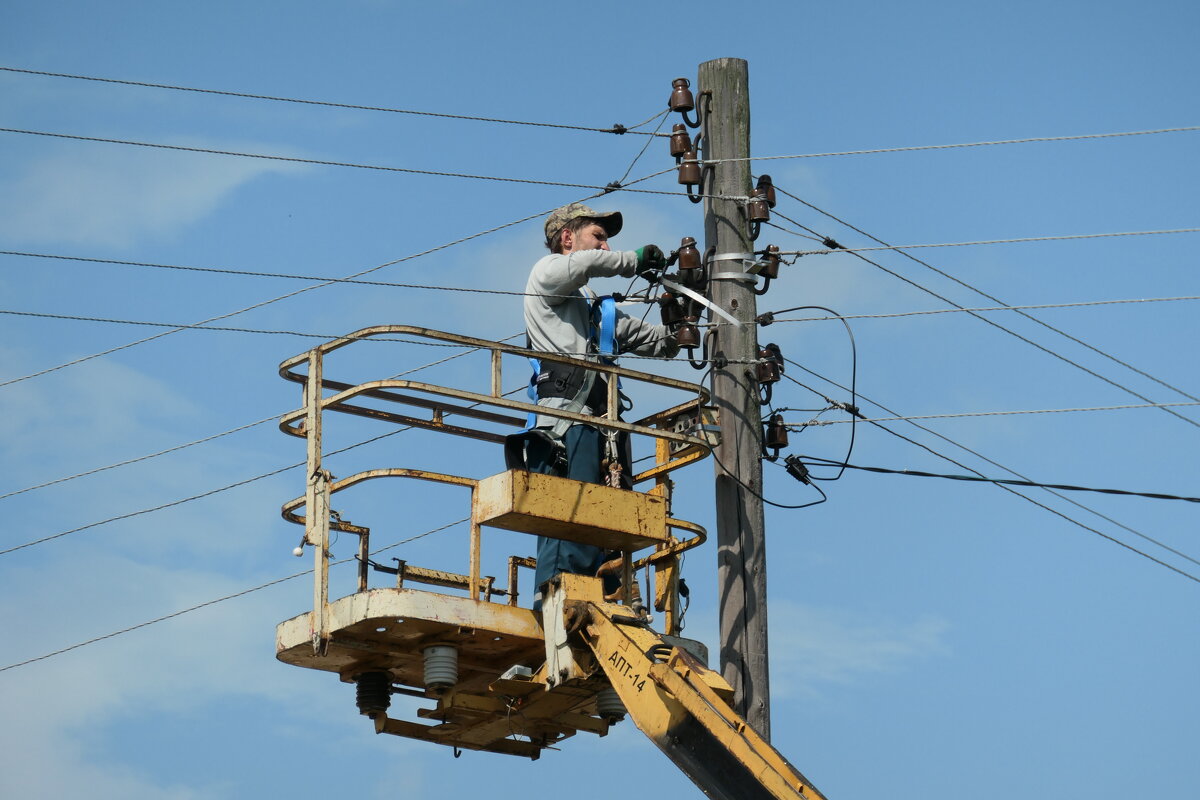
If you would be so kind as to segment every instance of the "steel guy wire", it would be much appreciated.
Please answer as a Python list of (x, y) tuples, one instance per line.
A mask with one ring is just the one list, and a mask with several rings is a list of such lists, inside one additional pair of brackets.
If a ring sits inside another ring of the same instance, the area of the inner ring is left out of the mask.
[[(68, 646), (40, 656), (0, 667), (1, 672), (48, 659), (82, 647), (118, 636), (190, 613), (216, 604), (241, 597), (313, 573), (311, 568), (243, 590), (207, 601), (140, 623)], [(370, 555), (375, 555), (469, 521), (469, 518), (463, 518), (392, 544), (371, 552)], [(330, 567), (355, 561), (355, 556), (330, 562)]]
[[(1021, 316), (1120, 365), (1189, 399), (1200, 400), (1199, 398), (1143, 370), (1100, 349), (1033, 315), (1018, 311)], [(962, 280), (903, 250), (897, 250), (901, 255), (962, 286), (971, 290), (993, 302), (1003, 305), (1008, 305), (998, 298), (971, 285)], [(784, 189), (775, 187), (784, 195), (882, 245), (887, 243)]]
[[(118, 139), (0, 127), (0, 132), (11, 133), (97, 143), (115, 144), (173, 151), (256, 159), (321, 166), (330, 166), (408, 174), (458, 178), (530, 185), (549, 186), (600, 190), (601, 194), (617, 190), (659, 195), (687, 196), (687, 192), (644, 189), (630, 189), (625, 186), (612, 184), (603, 185), (504, 177), (375, 165), (244, 152)], [(732, 200), (746, 200), (746, 195), (701, 195), (693, 194), (692, 197)], [(663, 174), (677, 169), (672, 167), (655, 174)]]
[[(1050, 414), (1141, 409), (1151, 408), (1200, 406), (1200, 402), (1192, 401), (1180, 401), (1176, 402), (1118, 405), (1046, 409), (986, 411), (922, 415), (915, 415), (904, 417), (861, 418), (857, 421), (868, 422), (885, 422), (918, 419), (922, 420), (996, 416)], [(824, 420), (805, 423), (807, 425), (821, 426), (843, 424), (852, 420)]]
[[(1005, 326), (978, 313), (967, 311), (964, 306), (873, 260), (858, 252), (848, 251), (857, 258), (866, 262), (902, 281), (956, 308), (965, 311), (973, 317), (1026, 343), (1033, 347), (1147, 403), (1156, 403), (1153, 399), (1097, 372)], [(1194, 426), (1200, 427), (1200, 423), (1169, 408), (1163, 406), (1162, 411)], [(1089, 348), (1141, 374), (1147, 374), (1089, 345)], [(1040, 321), (1035, 317), (1019, 310), (1018, 313), (1057, 332), (1062, 332)], [(1174, 387), (1169, 387), (1191, 399), (1198, 399)], [(806, 226), (780, 214), (785, 219), (808, 230)], [(1158, 379), (1153, 379), (1168, 386)]]
[[(211, 441), (278, 419), (281, 414), (274, 414), (265, 418), (196, 440), (171, 447), (157, 452), (151, 453), (27, 487), (0, 495), (0, 501), (21, 494), (94, 474), (147, 460)], [(461, 353), (445, 357), (429, 363), (393, 375), (390, 379), (394, 379), (430, 368), (478, 351), (472, 348)], [(515, 338), (515, 335), (498, 340), (502, 342)]]
[[(971, 448), (928, 426), (907, 418), (877, 401), (865, 396), (859, 391), (857, 396), (901, 420), (954, 446), (959, 449), (1017, 477), (1026, 480), (1032, 480), (1030, 477)], [(1171, 553), (1200, 566), (1200, 561), (1077, 500), (1052, 489), (1045, 489), (1051, 494), (1083, 510)], [(847, 387), (799, 363), (785, 357), (786, 362), (844, 391), (850, 391)], [(784, 373), (784, 377), (821, 397), (831, 404), (837, 402), (831, 400), (819, 391), (800, 382), (790, 375)], [(877, 421), (871, 424), (897, 436), (901, 435)], [(948, 457), (942, 457), (954, 464), (963, 466)], [(1025, 495), (1010, 489), (1015, 494), (1025, 497)], [(1035, 503), (1031, 498), (1025, 498)]]
[(1022, 305), (939, 309), (887, 313), (842, 315), (838, 317), (811, 317), (791, 319), (774, 318), (775, 314), (789, 313), (799, 308), (768, 312), (771, 316), (764, 324), (821, 321), (841, 319), (881, 319), (948, 314), (967, 312), (991, 312), (1069, 308), (1167, 302), (1192, 301), (1200, 300), (1200, 295), (1190, 296), (1139, 298)]
[(1200, 126), (1182, 126), (1175, 127), (1123, 132), (1046, 137), (1031, 137), (1027, 138), (935, 145), (911, 146), (791, 155), (761, 156), (706, 160), (701, 163), (710, 164), (730, 162), (798, 159), (933, 150), (940, 150), (1018, 144), (1069, 141), (1126, 137), (1193, 131), (1200, 130)]
[(626, 133), (650, 136), (656, 135), (634, 130), (669, 112), (665, 110), (636, 125), (626, 127), (618, 123), (609, 128), (603, 128), (562, 124), (454, 114), (386, 107), (292, 98), (232, 91), (179, 86), (167, 84), (126, 80), (0, 66), (0, 71), (23, 74), (71, 79), (137, 87), (160, 89), (316, 106), (462, 120), (607, 133), (620, 135)]

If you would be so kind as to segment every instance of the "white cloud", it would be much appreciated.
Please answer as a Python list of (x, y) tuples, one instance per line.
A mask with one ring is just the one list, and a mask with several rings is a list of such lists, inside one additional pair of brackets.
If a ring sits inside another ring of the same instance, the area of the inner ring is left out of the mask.
[(72, 147), (28, 162), (18, 176), (0, 187), (0, 235), (14, 243), (62, 243), (124, 247), (144, 236), (167, 237), (213, 212), (237, 188), (262, 175), (305, 169), (300, 165), (249, 159), (96, 144)]
[(944, 620), (927, 615), (909, 623), (866, 620), (847, 612), (776, 600), (771, 607), (771, 619), (788, 621), (786, 626), (773, 626), (771, 633), (772, 694), (780, 698), (816, 695), (821, 684), (846, 684), (867, 675), (898, 671), (915, 660), (945, 653), (947, 649), (944, 638), (948, 625)]

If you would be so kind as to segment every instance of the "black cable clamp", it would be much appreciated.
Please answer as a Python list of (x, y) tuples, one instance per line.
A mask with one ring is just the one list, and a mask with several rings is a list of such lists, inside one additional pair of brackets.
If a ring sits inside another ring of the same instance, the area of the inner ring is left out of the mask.
[(619, 123), (615, 123), (612, 127), (608, 132), (619, 135), (622, 135), (626, 133), (628, 129), (627, 127)]
[(822, 244), (826, 247), (833, 250), (844, 249), (844, 246), (839, 243), (835, 240), (830, 237), (826, 237), (822, 240)]
[(612, 181), (605, 186), (604, 189), (605, 194), (613, 192), (624, 188), (620, 181)]
[(775, 318), (773, 312), (766, 312), (756, 317), (755, 322), (761, 326), (768, 326), (774, 322)]
[(809, 470), (798, 455), (789, 455), (784, 459), (786, 467), (786, 471), (797, 480), (806, 485), (811, 485)]

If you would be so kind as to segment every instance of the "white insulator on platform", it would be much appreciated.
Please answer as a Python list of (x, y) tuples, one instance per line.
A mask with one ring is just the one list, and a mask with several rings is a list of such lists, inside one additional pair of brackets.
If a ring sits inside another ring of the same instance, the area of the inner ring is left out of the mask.
[(427, 688), (436, 689), (443, 689), (453, 687), (458, 681), (457, 648), (447, 645), (435, 645), (427, 647), (423, 650), (424, 660), (424, 683)]
[(610, 686), (600, 691), (597, 695), (597, 712), (599, 716), (611, 722), (621, 721), (626, 716), (627, 710), (615, 689)]

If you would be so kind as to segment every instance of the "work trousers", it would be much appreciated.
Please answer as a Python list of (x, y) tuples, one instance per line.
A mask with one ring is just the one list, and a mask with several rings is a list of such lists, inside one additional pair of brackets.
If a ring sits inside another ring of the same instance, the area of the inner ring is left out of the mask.
[[(533, 472), (555, 474), (575, 480), (592, 483), (604, 483), (601, 466), (605, 437), (601, 431), (588, 425), (576, 424), (567, 429), (564, 438), (566, 453), (566, 472), (556, 469), (553, 448), (539, 437), (529, 442), (526, 455), (529, 470)], [(534, 611), (541, 610), (542, 586), (557, 574), (564, 572), (593, 576), (606, 559), (605, 550), (592, 545), (538, 536), (535, 579)], [(628, 439), (623, 433), (618, 441), (622, 461), (628, 470)], [(606, 586), (606, 591), (614, 590)]]

